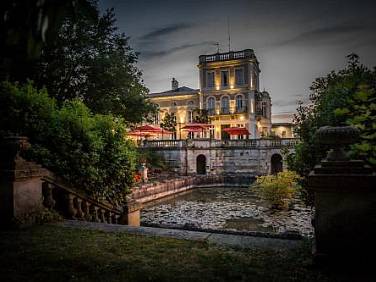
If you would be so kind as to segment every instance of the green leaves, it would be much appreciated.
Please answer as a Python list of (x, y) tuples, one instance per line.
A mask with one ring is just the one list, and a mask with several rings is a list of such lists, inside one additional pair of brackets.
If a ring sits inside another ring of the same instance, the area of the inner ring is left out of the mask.
[(111, 201), (124, 199), (125, 195), (133, 183), (133, 173), (136, 168), (136, 150), (131, 142), (125, 139), (125, 128), (123, 120), (109, 115), (95, 115), (78, 99), (67, 101), (60, 107), (56, 106), (55, 100), (49, 97), (45, 90), (37, 91), (31, 83), (21, 86), (5, 82), (0, 86), (0, 120), (1, 130), (0, 135), (9, 132), (16, 132), (29, 138), (32, 145), (26, 156), (48, 168), (75, 186), (98, 198)]
[(95, 13), (84, 13), (79, 17), (68, 14), (64, 19), (58, 31), (56, 40), (50, 44), (46, 45), (39, 63), (37, 74), (34, 78), (39, 86), (46, 86), (51, 96), (55, 97), (60, 104), (67, 100), (80, 99), (89, 107), (92, 112), (102, 114), (110, 114), (121, 117), (126, 121), (132, 123), (138, 123), (145, 119), (149, 113), (155, 110), (154, 105), (147, 101), (146, 96), (148, 90), (142, 82), (141, 73), (136, 67), (137, 55), (128, 44), (129, 38), (117, 31), (115, 16), (113, 10), (108, 10), (100, 15), (95, 4), (92, 4), (96, 11)]
[(376, 152), (376, 69), (370, 70), (359, 63), (359, 57), (355, 54), (350, 54), (348, 64), (346, 68), (337, 72), (333, 71), (326, 76), (318, 78), (311, 85), (310, 105), (299, 104), (294, 119), (296, 130), (301, 139), (301, 143), (296, 146), (294, 155), (287, 156), (289, 168), (295, 170), (302, 176), (306, 176), (313, 168), (325, 155), (328, 148), (319, 145), (314, 134), (317, 129), (322, 126), (334, 126), (351, 125), (357, 127), (360, 131), (360, 138), (359, 142), (351, 147), (351, 154), (353, 159), (363, 159), (371, 165), (375, 167)]

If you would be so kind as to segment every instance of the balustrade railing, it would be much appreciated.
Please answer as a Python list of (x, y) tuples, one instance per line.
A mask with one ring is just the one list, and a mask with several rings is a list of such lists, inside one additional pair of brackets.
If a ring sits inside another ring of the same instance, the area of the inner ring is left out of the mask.
[(233, 139), (227, 140), (205, 139), (174, 140), (157, 140), (145, 141), (144, 144), (145, 147), (158, 148), (180, 148), (187, 147), (204, 148), (227, 147), (237, 147), (260, 148), (275, 148), (288, 147), (290, 148), (294, 146), (299, 142), (299, 138), (286, 138), (282, 139)]
[(78, 193), (68, 186), (60, 183), (52, 174), (50, 174), (42, 178), (43, 205), (47, 208), (57, 210), (62, 215), (67, 218), (80, 220), (117, 224), (121, 224), (120, 219), (123, 213), (121, 209), (105, 203), (97, 201), (89, 196)]
[(254, 51), (250, 49), (246, 49), (246, 50), (234, 52), (232, 51), (225, 53), (220, 53), (209, 55), (201, 55), (199, 58), (200, 63), (212, 62), (217, 61), (223, 61), (235, 59), (239, 59), (250, 58), (254, 57)]

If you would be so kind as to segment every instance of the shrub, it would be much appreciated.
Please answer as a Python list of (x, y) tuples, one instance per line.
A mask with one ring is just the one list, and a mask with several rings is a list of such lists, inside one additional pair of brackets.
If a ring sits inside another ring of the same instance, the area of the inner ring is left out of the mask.
[(298, 186), (298, 182), (300, 178), (296, 172), (290, 171), (284, 171), (274, 175), (261, 176), (257, 177), (256, 183), (254, 186), (257, 190), (257, 194), (262, 198), (266, 200), (275, 208), (281, 209), (282, 208), (286, 208), (296, 194)]
[(55, 100), (49, 97), (46, 90), (36, 90), (30, 82), (25, 85), (12, 84), (8, 82), (2, 82), (0, 86), (0, 135), (15, 133), (29, 137), (31, 147), (26, 154), (25, 157), (38, 162), (65, 179), (76, 187), (81, 189), (100, 200), (106, 199), (112, 202), (122, 201), (133, 183), (133, 175), (136, 163), (136, 150), (131, 142), (125, 139), (125, 126), (123, 120), (109, 115), (95, 115), (79, 100), (66, 101), (61, 107), (57, 106)]

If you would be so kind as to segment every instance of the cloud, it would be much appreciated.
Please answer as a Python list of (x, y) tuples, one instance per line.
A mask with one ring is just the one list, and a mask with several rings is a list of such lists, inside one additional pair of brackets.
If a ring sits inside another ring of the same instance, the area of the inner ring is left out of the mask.
[(213, 45), (217, 42), (211, 41), (206, 41), (202, 42), (189, 44), (185, 44), (167, 49), (163, 50), (155, 51), (148, 51), (146, 50), (140, 53), (140, 57), (144, 58), (145, 59), (151, 59), (156, 57), (160, 57), (172, 54), (173, 53), (191, 48), (200, 46), (204, 46)]
[(335, 40), (342, 36), (347, 36), (352, 33), (369, 32), (370, 30), (366, 28), (366, 26), (358, 24), (351, 25), (349, 24), (344, 24), (335, 26), (328, 27), (324, 27), (304, 32), (294, 37), (281, 42), (276, 43), (275, 45), (282, 46), (286, 45), (303, 44), (303, 45), (310, 44), (314, 44)]
[(293, 118), (294, 113), (290, 112), (282, 112), (284, 113), (273, 114), (272, 117), (272, 121), (275, 122), (291, 122)]
[(176, 23), (178, 24), (173, 24), (162, 28), (156, 29), (140, 37), (139, 36), (139, 40), (146, 41), (151, 41), (159, 38), (163, 36), (169, 35), (176, 32), (189, 28), (193, 26), (193, 24), (183, 23)]

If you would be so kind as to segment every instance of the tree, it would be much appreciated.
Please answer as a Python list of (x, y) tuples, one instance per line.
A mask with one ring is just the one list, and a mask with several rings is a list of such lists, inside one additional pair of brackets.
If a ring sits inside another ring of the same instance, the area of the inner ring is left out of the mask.
[(295, 154), (288, 157), (289, 167), (297, 172), (301, 175), (306, 176), (312, 169), (325, 155), (327, 148), (320, 146), (317, 141), (315, 134), (316, 130), (322, 126), (338, 126), (351, 125), (357, 127), (360, 131), (360, 138), (359, 142), (351, 147), (352, 157), (362, 159), (366, 161), (372, 166), (376, 166), (376, 82), (376, 69), (370, 70), (363, 65), (359, 63), (359, 57), (355, 54), (349, 54), (346, 68), (337, 72), (333, 71), (324, 77), (317, 78), (313, 83), (311, 87), (310, 104), (306, 105), (298, 104), (297, 113), (294, 117), (294, 122), (296, 126), (296, 130), (301, 139), (301, 143), (296, 146), (295, 150)]
[(31, 74), (37, 72), (36, 65), (44, 46), (54, 40), (58, 29), (64, 16), (69, 15), (73, 18), (79, 17), (82, 11), (92, 11), (93, 7), (91, 1), (85, 0), (57, 1), (53, 0), (35, 1), (26, 1), (2, 0), (0, 6), (0, 48), (2, 52), (0, 59), (0, 80), (6, 80), (24, 82), (31, 77)]
[(176, 117), (174, 113), (166, 113), (161, 123), (160, 124), (161, 128), (172, 132), (176, 132), (176, 125), (177, 127)]
[(95, 5), (93, 11), (83, 11), (80, 17), (66, 16), (58, 31), (58, 35), (52, 43), (45, 46), (39, 64), (38, 76), (33, 77), (39, 87), (46, 86), (50, 94), (61, 103), (67, 100), (77, 98), (83, 101), (94, 113), (109, 114), (122, 117), (125, 121), (133, 123), (139, 122), (146, 118), (149, 113), (155, 110), (155, 105), (147, 101), (146, 96), (148, 90), (144, 85), (141, 78), (141, 72), (136, 68), (137, 54), (129, 45), (129, 38), (117, 31), (115, 16), (113, 10), (107, 10), (102, 16)]
[(194, 108), (193, 114), (194, 118), (194, 122), (199, 123), (207, 123), (209, 122), (208, 111), (205, 109), (200, 109), (196, 108), (195, 110)]

